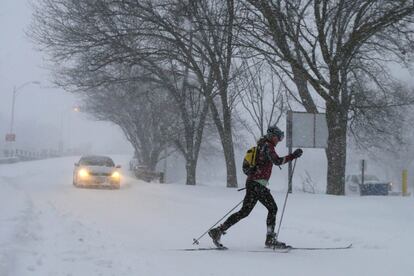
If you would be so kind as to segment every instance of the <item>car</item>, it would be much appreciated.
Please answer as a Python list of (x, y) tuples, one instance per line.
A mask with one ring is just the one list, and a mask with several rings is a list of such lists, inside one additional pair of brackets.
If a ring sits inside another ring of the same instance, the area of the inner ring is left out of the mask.
[(139, 161), (138, 159), (134, 157), (135, 158), (132, 158), (129, 162), (129, 170), (131, 171), (135, 170), (138, 165), (139, 165)]
[(347, 175), (345, 181), (346, 189), (346, 193), (349, 194), (372, 195), (388, 195), (389, 192), (392, 191), (393, 184), (392, 182), (382, 181), (375, 175), (364, 175), (364, 184), (362, 184), (362, 176), (354, 174), (352, 175)]
[(95, 188), (106, 187), (116, 189), (120, 188), (121, 175), (119, 170), (121, 166), (115, 164), (111, 158), (106, 156), (89, 155), (87, 156), (82, 156), (79, 161), (80, 162), (73, 164), (75, 165), (73, 175), (73, 185), (76, 187)]

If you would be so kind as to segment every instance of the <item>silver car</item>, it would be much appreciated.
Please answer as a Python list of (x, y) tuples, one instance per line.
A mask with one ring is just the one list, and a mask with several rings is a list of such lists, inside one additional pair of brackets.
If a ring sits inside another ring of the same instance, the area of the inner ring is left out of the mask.
[(77, 187), (94, 187), (98, 188), (103, 187), (118, 189), (120, 188), (120, 183), (121, 177), (119, 169), (122, 167), (120, 166), (115, 166), (115, 164), (111, 158), (106, 156), (82, 156), (79, 161), (79, 162), (75, 164), (73, 175), (73, 185)]

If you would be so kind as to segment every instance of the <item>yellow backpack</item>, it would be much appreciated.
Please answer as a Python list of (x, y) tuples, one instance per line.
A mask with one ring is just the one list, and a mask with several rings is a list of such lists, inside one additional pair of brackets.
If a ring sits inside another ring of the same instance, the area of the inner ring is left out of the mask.
[(243, 162), (243, 172), (247, 175), (255, 171), (256, 167), (257, 157), (257, 146), (254, 146), (247, 150)]

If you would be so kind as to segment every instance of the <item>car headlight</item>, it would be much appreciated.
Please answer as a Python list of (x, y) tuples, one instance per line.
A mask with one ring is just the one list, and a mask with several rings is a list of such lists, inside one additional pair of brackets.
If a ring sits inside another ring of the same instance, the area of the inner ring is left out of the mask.
[(79, 169), (78, 176), (81, 178), (85, 178), (89, 176), (89, 172), (85, 169), (81, 169), (80, 171)]
[(112, 173), (111, 177), (115, 179), (119, 179), (120, 177), (120, 173), (116, 171)]

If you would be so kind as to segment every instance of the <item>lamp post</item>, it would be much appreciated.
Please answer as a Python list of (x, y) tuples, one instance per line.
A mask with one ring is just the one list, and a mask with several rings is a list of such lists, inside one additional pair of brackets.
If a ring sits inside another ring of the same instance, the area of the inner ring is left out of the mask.
[(15, 134), (13, 133), (14, 121), (15, 105), (17, 93), (26, 86), (30, 84), (35, 84), (40, 85), (40, 82), (38, 81), (30, 81), (23, 84), (16, 88), (16, 86), (14, 86), (13, 90), (12, 103), (11, 114), (11, 118), (9, 136), (7, 137), (11, 138), (8, 140), (6, 135), (6, 140), (13, 142), (15, 141)]
[(12, 98), (11, 117), (9, 133), (7, 133), (5, 138), (6, 142), (8, 142), (6, 145), (5, 152), (6, 156), (14, 157), (14, 151), (13, 147), (14, 143), (16, 140), (16, 135), (14, 132), (14, 120), (15, 110), (16, 96), (19, 94), (17, 93), (26, 86), (30, 84), (35, 84), (40, 85), (40, 81), (31, 81), (24, 83), (18, 87), (14, 86), (13, 91)]

